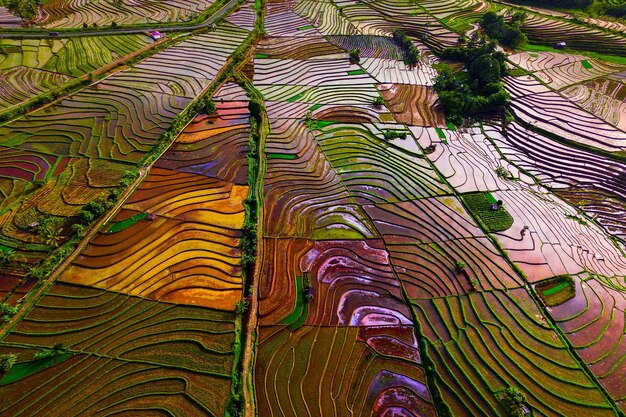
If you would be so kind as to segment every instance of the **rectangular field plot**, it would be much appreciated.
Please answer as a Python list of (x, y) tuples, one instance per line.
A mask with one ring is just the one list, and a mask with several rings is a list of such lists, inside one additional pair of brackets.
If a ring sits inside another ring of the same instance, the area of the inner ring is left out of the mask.
[(434, 142), (434, 151), (428, 157), (437, 169), (458, 192), (505, 190), (519, 187), (496, 172), (500, 166), (507, 168), (506, 175), (519, 176), (519, 171), (502, 159), (498, 151), (478, 128), (473, 128), (464, 133), (453, 131), (442, 132), (441, 129), (437, 130), (438, 134), (447, 138), (440, 138), (440, 143)]
[(9, 39), (0, 40), (0, 48), (3, 52), (0, 56), (0, 83), (4, 86), (0, 93), (0, 108), (13, 106), (51, 89), (59, 87), (73, 78), (91, 72), (114, 62), (151, 43), (151, 39), (144, 35), (109, 35), (107, 36), (90, 36), (70, 38), (30, 39), (19, 40)]
[(85, 156), (115, 159), (127, 162), (136, 162), (151, 149), (160, 135), (170, 124), (178, 113), (183, 110), (190, 100), (160, 93), (150, 93), (138, 94), (123, 88), (96, 84), (62, 101), (57, 105), (37, 111), (26, 119), (19, 119), (0, 128), (0, 137), (13, 147), (64, 156)]
[(321, 150), (316, 143), (315, 139), (306, 126), (294, 120), (288, 120), (269, 136), (266, 148), (277, 155), (287, 155), (283, 158), (268, 158), (267, 168), (264, 185), (265, 217), (265, 237), (279, 237), (327, 239), (362, 239), (376, 236), (375, 229), (361, 208), (356, 204)]
[(314, 28), (308, 20), (294, 12), (293, 7), (294, 3), (279, 2), (281, 3), (269, 3), (267, 6), (267, 14), (265, 22), (266, 32), (269, 37), (309, 37), (322, 35), (318, 30)]
[(246, 156), (249, 149), (248, 143), (249, 131), (247, 102), (234, 101), (230, 102), (217, 103), (217, 113), (213, 115), (199, 115), (189, 124), (163, 156), (155, 163), (156, 167), (215, 178), (231, 183), (242, 185), (247, 184), (248, 161)]
[(349, 85), (344, 84), (336, 86), (315, 86), (315, 87), (291, 85), (261, 86), (259, 89), (267, 100), (272, 101), (280, 101), (306, 103), (313, 105), (318, 104), (349, 105), (370, 105), (379, 94), (374, 84), (358, 85)]
[(375, 327), (365, 328), (319, 327), (303, 326), (294, 331), (279, 327), (266, 327), (260, 329), (255, 374), (258, 413), (266, 417), (279, 416), (300, 416), (308, 414), (327, 417), (352, 416), (392, 415), (399, 413), (412, 416), (434, 417), (435, 413), (425, 381), (424, 372), (420, 366), (416, 343), (410, 327)]
[(244, 217), (243, 201), (247, 195), (247, 187), (233, 185), (223, 181), (202, 176), (156, 168), (133, 194), (125, 207), (90, 243), (73, 265), (63, 273), (61, 280), (144, 296), (153, 299), (231, 310), (241, 297), (241, 253), (239, 244)]
[(626, 236), (626, 223), (623, 214), (626, 209), (626, 189), (623, 184), (623, 179), (626, 174), (624, 164), (610, 158), (582, 149), (575, 148), (538, 134), (522, 127), (518, 124), (512, 123), (508, 127), (505, 135), (502, 135), (493, 128), (486, 129), (506, 158), (516, 165), (528, 171), (545, 185), (553, 189), (556, 194), (580, 208), (611, 233), (619, 237)]
[(543, 82), (556, 90), (560, 90), (570, 85), (625, 70), (626, 66), (611, 63), (598, 60), (594, 60), (582, 55), (572, 55), (549, 52), (533, 53), (523, 52), (518, 54), (512, 55), (510, 59), (525, 69), (531, 72)]
[[(517, 116), (525, 122), (556, 135), (573, 142), (611, 152), (623, 150), (626, 146), (626, 133), (617, 129), (598, 117), (581, 109), (561, 95), (542, 86), (536, 81), (530, 82), (521, 88), (510, 80), (506, 80), (505, 87), (512, 97), (511, 106)], [(544, 89), (538, 93), (532, 90)]]
[[(395, 271), (402, 282), (410, 298), (416, 299), (466, 294), (475, 291), (516, 288), (524, 284), (517, 274), (487, 238), (473, 238), (457, 239), (428, 244), (393, 244), (394, 236), (384, 236)], [(463, 263), (463, 269), (459, 268), (459, 262)]]
[(484, 237), (483, 233), (463, 207), (459, 200), (455, 197), (435, 197), (412, 201), (387, 204), (367, 205), (363, 207), (372, 219), (375, 226), (379, 233), (389, 243), (430, 243), (459, 238)]
[[(149, 301), (113, 292), (64, 284), (56, 284), (1, 343), (2, 353), (20, 353), (19, 362), (32, 361), (33, 353), (60, 343), (69, 355), (62, 355), (53, 361), (51, 366), (37, 372), (18, 375), (7, 374), (4, 378), (14, 381), (0, 386), (0, 412), (4, 415), (39, 415), (45, 409), (45, 415), (60, 416), (81, 412), (85, 415), (102, 415), (108, 412), (124, 412), (136, 415), (159, 415), (167, 411), (176, 415), (223, 415), (230, 390), (233, 355), (232, 346), (235, 336), (235, 314), (194, 307), (177, 306)], [(60, 403), (58, 398), (68, 388), (73, 394)]]
[(415, 308), (423, 330), (430, 343), (429, 353), (440, 376), (437, 382), (443, 397), (454, 415), (488, 416), (503, 415), (497, 399), (498, 392), (512, 385), (525, 394), (529, 405), (541, 415), (550, 416), (570, 416), (579, 415), (614, 416), (613, 409), (592, 380), (587, 375), (568, 350), (565, 344), (550, 327), (525, 289), (505, 291), (486, 292), (460, 297), (450, 297), (419, 301)]
[[(320, 57), (329, 56), (342, 56), (347, 58), (347, 52), (339, 47), (331, 43), (322, 36), (308, 36), (304, 37), (298, 36), (292, 36), (288, 37), (284, 36), (278, 37), (274, 37), (270, 36), (259, 40), (255, 50), (257, 57), (255, 64), (261, 56), (273, 59), (303, 60)], [(266, 28), (268, 21), (266, 19)]]
[[(313, 241), (301, 239), (264, 239), (266, 251), (263, 268), (263, 278), (260, 284), (260, 322), (262, 326), (283, 324), (295, 328), (303, 324), (322, 326), (361, 326), (412, 325), (411, 315), (402, 298), (400, 284), (393, 271), (381, 239), (343, 241), (337, 240)], [(314, 295), (309, 301), (304, 298), (304, 290)]]
[(603, 77), (569, 87), (561, 92), (563, 96), (574, 102), (586, 110), (622, 130), (626, 130), (626, 85), (617, 77)]
[(427, 63), (421, 63), (414, 67), (407, 66), (403, 61), (377, 58), (362, 58), (360, 64), (364, 69), (368, 73), (379, 83), (389, 83), (413, 85), (432, 86), (437, 72)]
[(394, 119), (399, 123), (417, 126), (432, 126), (445, 127), (446, 125), (444, 114), (437, 104), (438, 96), (434, 89), (430, 87), (420, 85), (398, 84), (383, 84), (379, 86), (382, 95), (393, 114)]
[(255, 59), (254, 63), (255, 67), (254, 82), (255, 86), (276, 85), (283, 85), (314, 86), (369, 85), (377, 83), (374, 79), (361, 71), (359, 65), (352, 64), (346, 56), (342, 59), (323, 60), (325, 59), (305, 60), (279, 59)]
[(104, 0), (95, 0), (67, 3), (56, 0), (45, 3), (43, 8), (44, 24), (48, 27), (60, 27), (64, 28), (79, 27), (84, 24), (105, 26), (115, 22), (123, 25), (154, 22), (183, 22), (188, 21), (202, 12), (213, 4), (213, 0), (202, 0), (191, 2), (176, 0), (166, 0), (157, 2), (142, 0), (126, 3), (121, 2), (112, 4)]
[(625, 340), (626, 334), (625, 316), (626, 312), (626, 296), (624, 292), (625, 287), (623, 279), (609, 279), (605, 277), (594, 277), (587, 274), (573, 277), (573, 296), (563, 303), (547, 308), (550, 314), (575, 348), (580, 356), (622, 410), (626, 412), (626, 387), (624, 383), (624, 376), (626, 372), (626, 344)]
[[(552, 195), (543, 190), (497, 191), (493, 198), (503, 201), (505, 207), (514, 219), (513, 224), (508, 230), (494, 234), (509, 256), (526, 275), (529, 281), (533, 282), (556, 275), (578, 273), (584, 270), (607, 276), (626, 276), (626, 261), (619, 249), (598, 226), (580, 218), (573, 208)], [(524, 225), (529, 227), (524, 231)]]
[(413, 141), (410, 132), (405, 140), (398, 139), (394, 142), (381, 140), (383, 132), (376, 128), (383, 126), (365, 125), (331, 124), (320, 129), (316, 134), (316, 138), (327, 158), (355, 200), (361, 204), (404, 201), (450, 193), (447, 187), (437, 176), (425, 159), (402, 151), (395, 142)]
[(318, 31), (324, 35), (350, 35), (358, 33), (358, 31), (340, 10), (337, 6), (334, 1), (328, 0), (299, 0), (293, 9), (294, 12), (308, 20)]

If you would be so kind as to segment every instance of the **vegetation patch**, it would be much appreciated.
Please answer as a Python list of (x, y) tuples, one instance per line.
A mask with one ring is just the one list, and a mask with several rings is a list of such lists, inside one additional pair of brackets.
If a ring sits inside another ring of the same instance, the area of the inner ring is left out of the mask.
[(505, 231), (511, 227), (514, 221), (512, 217), (504, 207), (503, 203), (498, 201), (488, 192), (479, 192), (477, 193), (471, 193), (463, 195), (462, 198), (472, 214), (478, 218), (487, 229), (487, 231), (492, 233)]
[(490, 40), (480, 45), (470, 45), (466, 47), (454, 47), (445, 49), (440, 56), (446, 59), (464, 62), (463, 70), (454, 70), (451, 65), (443, 64), (437, 65), (438, 74), (434, 86), (440, 97), (440, 100), (448, 121), (458, 125), (462, 124), (464, 118), (475, 117), (485, 113), (502, 112), (510, 98), (501, 80), (503, 76), (507, 74), (507, 68), (505, 62), (505, 54), (496, 50), (496, 44)]
[(551, 307), (559, 305), (575, 297), (576, 291), (573, 279), (570, 275), (558, 275), (535, 285), (535, 289), (537, 293), (546, 306)]
[(144, 212), (140, 212), (127, 219), (120, 221), (112, 223), (105, 231), (105, 233), (116, 233), (121, 231), (148, 217), (148, 213)]
[(267, 156), (268, 159), (276, 159), (293, 160), (297, 159), (298, 156), (296, 154), (278, 153), (268, 153)]
[(25, 362), (15, 364), (10, 370), (10, 371), (0, 378), (0, 386), (6, 385), (20, 380), (47, 368), (58, 364), (71, 357), (73, 354), (65, 353), (57, 356), (53, 356), (41, 359)]

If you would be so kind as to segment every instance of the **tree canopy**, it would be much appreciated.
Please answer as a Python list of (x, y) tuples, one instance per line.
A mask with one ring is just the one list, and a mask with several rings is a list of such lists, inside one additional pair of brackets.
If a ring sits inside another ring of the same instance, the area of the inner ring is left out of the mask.
[(36, 5), (35, 0), (0, 0), (1, 4), (5, 7), (12, 13), (20, 18), (25, 21), (32, 21), (36, 17), (37, 13), (37, 9)]
[(490, 38), (497, 41), (502, 44), (514, 48), (516, 48), (526, 43), (527, 39), (526, 35), (522, 33), (520, 27), (526, 18), (526, 14), (522, 12), (517, 12), (512, 15), (510, 20), (507, 24), (502, 16), (491, 11), (484, 14), (480, 22), (481, 27)]
[(443, 64), (438, 65), (438, 74), (434, 86), (439, 95), (441, 104), (448, 120), (456, 124), (461, 124), (464, 118), (488, 112), (499, 111), (508, 103), (509, 95), (504, 89), (501, 78), (507, 72), (504, 53), (496, 51), (494, 42), (487, 42), (477, 47), (455, 47), (444, 50), (441, 56), (447, 59), (465, 62), (464, 69), (454, 72), (451, 66)]

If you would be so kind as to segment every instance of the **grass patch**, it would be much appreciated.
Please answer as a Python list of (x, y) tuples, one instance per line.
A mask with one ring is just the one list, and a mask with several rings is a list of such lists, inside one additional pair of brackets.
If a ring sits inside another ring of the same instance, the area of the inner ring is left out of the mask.
[(287, 102), (294, 102), (298, 100), (299, 100), (304, 97), (305, 93), (303, 92), (301, 93), (300, 93), (287, 99)]
[(584, 60), (581, 62), (583, 67), (586, 69), (592, 69), (593, 67), (589, 62), (588, 60)]
[(452, 131), (456, 131), (456, 127), (452, 122), (448, 121), (446, 123), (447, 128)]
[(267, 156), (268, 159), (279, 159), (290, 160), (294, 160), (297, 158), (297, 154), (274, 153), (268, 153)]
[(443, 140), (447, 139), (446, 138), (446, 136), (442, 129), (438, 127), (435, 128), (439, 138)]
[(471, 193), (463, 195), (462, 197), (468, 208), (482, 223), (486, 228), (488, 232), (500, 232), (508, 229), (512, 226), (514, 219), (502, 205), (498, 210), (492, 210), (491, 208), (492, 204), (496, 204), (495, 198), (489, 193), (477, 192), (479, 193)]
[(316, 104), (311, 107), (310, 107), (308, 111), (312, 112), (322, 107), (322, 104)]
[(11, 370), (0, 379), (0, 386), (9, 384), (34, 374), (44, 369), (55, 365), (64, 361), (72, 356), (71, 354), (62, 354), (57, 356), (44, 359), (15, 364), (11, 369)]
[(285, 318), (279, 323), (283, 324), (288, 325), (290, 330), (294, 330), (303, 324), (306, 318), (308, 311), (308, 304), (304, 302), (303, 285), (303, 277), (299, 276), (296, 279), (296, 305), (293, 311)]
[(526, 70), (522, 68), (516, 67), (509, 70), (509, 75), (513, 77), (528, 75), (531, 73)]
[(307, 25), (303, 26), (297, 29), (298, 30), (302, 30), (300, 31), (305, 30), (312, 29), (315, 27), (312, 25)]
[(356, 69), (358, 70), (354, 70), (348, 71), (348, 75), (359, 75), (366, 74), (366, 71), (362, 69)]
[(535, 287), (537, 293), (546, 306), (551, 307), (561, 304), (575, 297), (575, 288), (573, 278), (569, 275), (559, 275), (537, 284)]
[(140, 212), (129, 218), (121, 221), (112, 223), (105, 231), (105, 233), (116, 233), (121, 231), (127, 228), (144, 219), (148, 216), (148, 213)]

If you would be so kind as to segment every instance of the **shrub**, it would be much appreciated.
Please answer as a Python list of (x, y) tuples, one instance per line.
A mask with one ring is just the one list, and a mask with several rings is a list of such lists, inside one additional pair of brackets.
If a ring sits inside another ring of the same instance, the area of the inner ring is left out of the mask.
[(9, 372), (17, 361), (18, 357), (18, 354), (1, 354), (0, 357), (0, 370), (5, 373)]
[(251, 116), (255, 118), (258, 123), (262, 122), (261, 121), (262, 112), (262, 108), (261, 104), (257, 101), (253, 99), (248, 104), (248, 108), (251, 114)]
[(235, 305), (235, 310), (238, 315), (242, 315), (246, 314), (247, 310), (248, 310), (249, 304), (248, 300), (244, 299), (240, 299)]
[(404, 52), (405, 56), (405, 61), (408, 65), (415, 66), (419, 61), (419, 52), (413, 43), (410, 37), (404, 32), (398, 29), (394, 30), (392, 35), (395, 42), (401, 47)]
[(356, 63), (360, 62), (360, 55), (361, 51), (358, 49), (352, 49), (349, 54), (350, 60), (351, 62)]
[(504, 412), (503, 417), (524, 417), (524, 413), (523, 408), (527, 401), (525, 396), (515, 387), (509, 387), (500, 394), (499, 402)]
[(90, 212), (86, 210), (80, 210), (77, 215), (80, 223), (83, 225), (88, 225), (93, 221), (94, 217), (93, 213)]
[(384, 105), (384, 100), (382, 96), (378, 96), (373, 99), (373, 105), (378, 107)]
[(488, 36), (504, 45), (516, 48), (526, 43), (528, 38), (523, 34), (520, 28), (526, 17), (526, 14), (522, 12), (517, 12), (512, 15), (509, 23), (505, 22), (503, 17), (491, 11), (484, 14), (480, 22), (480, 25)]
[(383, 136), (385, 140), (390, 140), (398, 138), (402, 139), (406, 139), (407, 135), (407, 133), (405, 132), (392, 130), (388, 130), (383, 132)]

